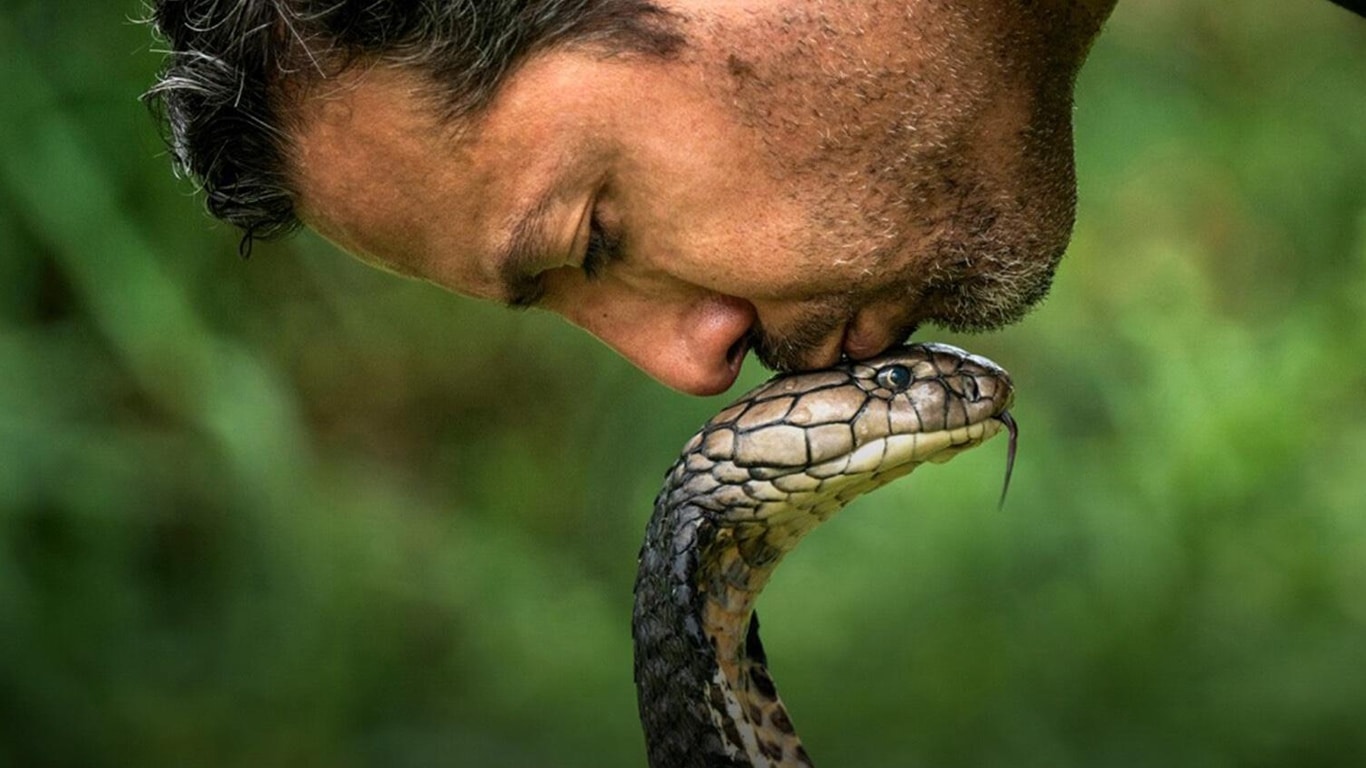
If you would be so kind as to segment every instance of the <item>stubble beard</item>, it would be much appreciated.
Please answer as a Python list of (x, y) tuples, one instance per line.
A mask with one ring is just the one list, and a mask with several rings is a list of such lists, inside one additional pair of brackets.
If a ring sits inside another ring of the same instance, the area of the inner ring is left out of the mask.
[[(928, 51), (917, 61), (889, 61), (875, 69), (834, 42), (824, 59), (799, 46), (751, 61), (728, 54), (734, 92), (729, 95), (742, 120), (760, 132), (780, 183), (789, 184), (807, 211), (804, 239), (790, 245), (796, 260), (807, 265), (839, 261), (843, 278), (823, 286), (802, 304), (800, 315), (778, 328), (755, 326), (749, 344), (762, 364), (777, 371), (807, 368), (813, 352), (861, 309), (874, 305), (905, 307), (888, 332), (902, 342), (925, 321), (955, 331), (990, 331), (1018, 321), (1045, 297), (1070, 234), (1075, 205), (1070, 116), (1074, 63), (1039, 59), (1036, 90), (1020, 95), (999, 142), (981, 131), (1000, 108), (1000, 95), (991, 91), (996, 69), (963, 83)], [(785, 17), (780, 39), (800, 38), (839, 27), (825, 16)], [(935, 37), (909, 21), (904, 31), (907, 46)], [(934, 97), (952, 91), (960, 100), (946, 104)], [(943, 44), (955, 46), (951, 29)]]

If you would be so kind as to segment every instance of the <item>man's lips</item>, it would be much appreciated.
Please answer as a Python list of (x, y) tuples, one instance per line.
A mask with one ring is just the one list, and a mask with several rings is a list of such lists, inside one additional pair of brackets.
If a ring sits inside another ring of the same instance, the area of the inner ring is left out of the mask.
[(906, 340), (918, 328), (918, 322), (907, 317), (904, 309), (894, 305), (887, 305), (881, 308), (875, 306), (856, 311), (845, 326), (841, 346), (844, 355), (851, 359), (858, 360), (873, 357)]
[(841, 342), (841, 349), (844, 355), (850, 359), (857, 360), (875, 356), (892, 345), (888, 342), (877, 340), (875, 336), (885, 337), (887, 334), (872, 334), (866, 326), (859, 323), (860, 314), (857, 314), (845, 325)]
[(843, 354), (842, 347), (847, 322), (837, 323), (827, 330), (822, 328), (817, 335), (806, 329), (766, 328), (760, 320), (744, 338), (746, 350), (753, 351), (761, 364), (771, 370), (783, 372), (816, 370), (828, 367), (838, 362)]
[(890, 303), (859, 308), (842, 319), (824, 325), (822, 329), (775, 326), (768, 330), (760, 317), (744, 337), (736, 341), (728, 351), (726, 359), (736, 374), (746, 352), (754, 351), (760, 362), (771, 369), (783, 371), (821, 369), (836, 364), (843, 358), (859, 360), (875, 356), (904, 341), (916, 327), (916, 323), (905, 320), (906, 308)]

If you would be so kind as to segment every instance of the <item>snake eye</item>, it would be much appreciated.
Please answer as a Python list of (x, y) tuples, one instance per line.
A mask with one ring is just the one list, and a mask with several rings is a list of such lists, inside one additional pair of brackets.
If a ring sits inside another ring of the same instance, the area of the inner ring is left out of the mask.
[(884, 388), (892, 390), (902, 390), (911, 383), (912, 375), (906, 365), (894, 364), (882, 368), (877, 372), (875, 379), (878, 385)]

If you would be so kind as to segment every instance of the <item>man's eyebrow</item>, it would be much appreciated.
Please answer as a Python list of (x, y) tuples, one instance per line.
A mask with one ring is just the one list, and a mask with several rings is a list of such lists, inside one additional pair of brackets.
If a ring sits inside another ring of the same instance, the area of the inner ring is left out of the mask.
[(514, 224), (506, 242), (494, 257), (502, 294), (502, 301), (511, 308), (525, 308), (533, 306), (544, 294), (545, 287), (542, 273), (550, 264), (547, 245), (547, 222), (552, 200), (552, 195), (545, 195)]

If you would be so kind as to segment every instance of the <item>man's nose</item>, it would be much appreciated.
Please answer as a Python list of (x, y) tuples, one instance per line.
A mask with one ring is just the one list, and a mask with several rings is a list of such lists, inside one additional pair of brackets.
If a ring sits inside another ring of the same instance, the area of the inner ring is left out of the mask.
[(610, 346), (647, 374), (669, 387), (692, 395), (715, 395), (728, 389), (736, 379), (748, 348), (748, 335), (756, 320), (755, 308), (744, 300), (720, 294), (708, 293), (671, 300), (652, 301), (644, 298), (620, 303), (600, 311), (570, 318)]

